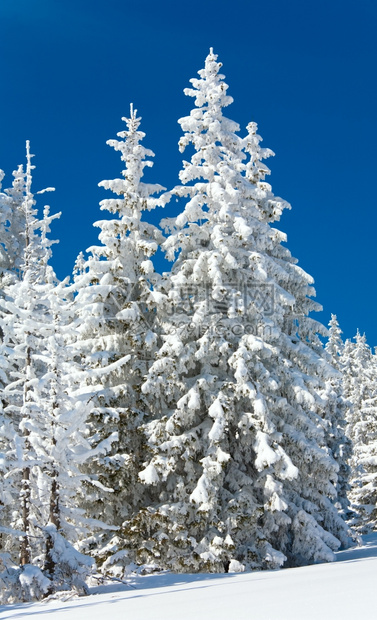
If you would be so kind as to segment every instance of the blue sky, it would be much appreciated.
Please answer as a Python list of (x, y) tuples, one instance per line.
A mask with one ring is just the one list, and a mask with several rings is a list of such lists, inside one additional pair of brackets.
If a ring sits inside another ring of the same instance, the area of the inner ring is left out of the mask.
[(142, 128), (147, 135), (144, 144), (156, 153), (155, 166), (147, 173), (146, 180), (170, 187), (176, 183), (182, 159), (176, 146), (181, 132), (176, 120), (190, 112), (193, 102), (182, 93), (203, 63), (211, 45), (219, 56), (234, 102), (226, 114), (241, 125), (242, 131), (251, 119), (257, 122), (266, 147), (273, 149), (277, 156), (269, 161), (273, 191), (292, 203), (292, 210), (284, 214), (279, 226), (288, 236), (288, 247), (304, 269), (314, 277), (318, 300), (325, 308), (318, 318), (327, 325), (331, 313), (337, 314), (346, 338), (354, 335), (357, 328), (366, 333), (371, 346), (377, 345), (375, 255), (377, 214), (375, 193), (377, 129), (376, 43), (377, 3), (373, 0), (264, 0), (193, 0), (189, 2), (141, 0), (0, 0), (0, 166), (6, 173), (4, 188), (11, 184), (11, 171), (24, 161), (25, 139), (30, 139), (35, 159), (34, 190), (53, 185), (57, 191), (47, 196), (53, 212), (62, 211), (61, 221), (55, 223), (52, 236), (61, 240), (55, 248), (53, 263), (60, 278), (71, 272), (77, 253), (96, 242), (98, 230), (91, 223), (104, 217), (97, 206), (107, 193), (97, 186), (100, 180), (118, 177), (121, 168), (119, 156), (105, 143), (124, 127), (120, 117), (127, 115), (132, 101), (143, 118)]

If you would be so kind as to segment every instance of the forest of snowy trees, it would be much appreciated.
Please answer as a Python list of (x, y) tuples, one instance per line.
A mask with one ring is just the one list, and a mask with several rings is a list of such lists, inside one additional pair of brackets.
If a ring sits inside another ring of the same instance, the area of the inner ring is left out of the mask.
[[(79, 254), (71, 276), (60, 282), (51, 267), (52, 245), (49, 228), (59, 215), (36, 207), (42, 199), (32, 193), (32, 156), (27, 142), (26, 163), (13, 173), (13, 183), (7, 188), (0, 170), (0, 358), (0, 601), (5, 602), (33, 600), (66, 590), (86, 591), (86, 579), (93, 574), (120, 579), (134, 571), (223, 572), (298, 566), (334, 560), (334, 551), (357, 543), (358, 535), (377, 528), (377, 361), (362, 334), (345, 342), (334, 314), (327, 329), (310, 315), (321, 307), (314, 299), (313, 281), (287, 250), (285, 234), (274, 226), (289, 203), (274, 195), (266, 178), (270, 172), (264, 161), (274, 153), (261, 145), (256, 123), (250, 122), (242, 138), (238, 124), (224, 116), (224, 109), (233, 102), (213, 50), (185, 93), (195, 101), (191, 114), (179, 120), (182, 132), (178, 150), (186, 154), (176, 187), (169, 189), (142, 182), (144, 168), (152, 166), (153, 153), (144, 146), (139, 116), (132, 106), (123, 130), (108, 144), (121, 154), (122, 176), (99, 184), (111, 193), (100, 205), (108, 217), (94, 224), (100, 231), (98, 244)], [(148, 212), (174, 198), (182, 211), (174, 218), (164, 218), (159, 228), (148, 221)], [(153, 257), (160, 249), (172, 264), (170, 272), (159, 274)]]

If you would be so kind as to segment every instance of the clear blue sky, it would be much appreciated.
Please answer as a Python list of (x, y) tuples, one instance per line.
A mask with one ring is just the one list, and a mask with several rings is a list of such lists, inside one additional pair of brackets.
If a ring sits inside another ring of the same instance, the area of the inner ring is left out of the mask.
[(376, 237), (377, 209), (374, 183), (377, 167), (377, 96), (376, 75), (377, 47), (377, 3), (373, 0), (189, 0), (0, 0), (0, 166), (7, 174), (4, 185), (11, 184), (11, 171), (24, 161), (25, 140), (30, 138), (35, 160), (34, 190), (55, 185), (56, 193), (46, 195), (53, 211), (63, 211), (60, 223), (55, 223), (52, 237), (60, 239), (52, 261), (60, 277), (70, 273), (77, 253), (96, 242), (98, 230), (91, 223), (104, 217), (97, 204), (107, 193), (96, 185), (103, 179), (118, 177), (121, 168), (119, 155), (104, 143), (124, 127), (120, 117), (127, 115), (132, 101), (143, 118), (142, 128), (147, 134), (144, 144), (156, 153), (155, 164), (145, 179), (169, 187), (176, 184), (182, 158), (176, 146), (181, 133), (176, 119), (189, 113), (193, 103), (182, 91), (202, 66), (211, 45), (219, 56), (234, 103), (226, 114), (241, 124), (242, 131), (251, 119), (258, 123), (264, 146), (274, 149), (276, 157), (269, 161), (273, 191), (292, 203), (292, 209), (283, 216), (279, 227), (288, 234), (288, 246), (303, 268), (315, 278), (318, 301), (325, 307), (318, 318), (327, 325), (331, 312), (337, 314), (346, 337), (354, 336), (357, 328), (366, 332), (369, 344), (377, 345)]

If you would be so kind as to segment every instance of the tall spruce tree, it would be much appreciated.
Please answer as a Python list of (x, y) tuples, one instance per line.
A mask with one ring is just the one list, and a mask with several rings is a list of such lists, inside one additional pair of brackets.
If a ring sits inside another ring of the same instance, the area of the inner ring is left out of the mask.
[[(24, 525), (29, 519), (29, 503), (27, 499), (28, 475), (28, 467), (20, 465), (20, 458), (23, 430), (19, 436), (19, 426), (22, 420), (21, 413), (17, 416), (12, 409), (12, 398), (9, 392), (9, 387), (14, 381), (15, 374), (23, 371), (19, 366), (25, 367), (27, 354), (22, 362), (16, 360), (14, 351), (18, 344), (14, 327), (17, 320), (15, 310), (12, 304), (15, 294), (15, 286), (21, 282), (21, 268), (26, 259), (26, 247), (34, 231), (30, 230), (35, 219), (34, 202), (30, 191), (32, 169), (30, 151), (27, 143), (27, 161), (26, 172), (21, 165), (14, 174), (14, 181), (11, 189), (6, 190), (2, 197), (1, 243), (2, 249), (2, 285), (1, 292), (2, 348), (3, 366), (8, 372), (2, 376), (2, 396), (3, 412), (0, 437), (3, 456), (3, 468), (6, 493), (2, 517), (2, 526), (9, 526), (13, 520), (6, 507), (13, 509), (14, 493), (19, 494), (21, 484), (23, 488), (20, 496)], [(22, 538), (20, 557), (20, 564), (29, 562), (27, 528), (21, 527), (25, 534)], [(17, 458), (19, 475), (22, 480), (19, 486), (12, 484), (9, 474), (11, 463)], [(26, 395), (19, 377), (17, 377), (19, 385), (18, 391), (25, 397)], [(6, 538), (3, 545), (7, 546)], [(13, 234), (16, 227), (17, 234)]]
[(139, 476), (149, 490), (151, 503), (134, 518), (133, 525), (139, 536), (135, 559), (179, 571), (220, 571), (293, 565), (333, 559), (333, 552), (347, 536), (347, 528), (335, 509), (337, 466), (326, 445), (324, 382), (333, 372), (324, 359), (317, 335), (327, 331), (307, 314), (321, 307), (313, 300), (312, 278), (302, 270), (283, 243), (287, 237), (271, 225), (289, 205), (275, 196), (264, 177), (270, 172), (262, 160), (274, 153), (261, 147), (256, 124), (250, 122), (245, 139), (238, 136), (239, 125), (223, 116), (223, 109), (231, 103), (217, 58), (211, 49), (204, 68), (184, 93), (195, 98), (195, 109), (179, 121), (184, 134), (179, 144), (182, 152), (189, 144), (195, 149), (190, 161), (184, 161), (179, 185), (170, 193), (187, 200), (182, 212), (175, 220), (163, 222), (172, 232), (163, 245), (170, 260), (177, 255), (170, 278), (163, 285), (169, 301), (160, 305), (159, 316), (164, 332), (163, 341), (142, 388), (154, 419), (146, 425), (152, 457), (147, 459)]
[(331, 363), (338, 372), (332, 377), (326, 381), (325, 396), (327, 403), (327, 413), (326, 417), (327, 427), (327, 442), (332, 454), (338, 465), (338, 477), (336, 485), (337, 493), (338, 507), (343, 517), (347, 519), (351, 517), (350, 503), (348, 497), (349, 489), (350, 467), (349, 463), (352, 453), (352, 442), (346, 433), (347, 417), (352, 406), (351, 401), (347, 401), (344, 395), (344, 380), (342, 364), (342, 359), (344, 348), (344, 344), (341, 337), (342, 333), (336, 315), (332, 315), (329, 324), (329, 337), (325, 349), (330, 358)]
[(30, 149), (27, 142), (27, 164), (24, 176), (23, 200), (17, 206), (21, 209), (25, 224), (23, 234), (24, 248), (18, 259), (18, 277), (9, 283), (2, 304), (5, 313), (3, 351), (10, 370), (1, 395), (4, 404), (3, 417), (0, 433), (2, 445), (6, 447), (2, 462), (7, 485), (5, 490), (8, 508), (4, 513), (1, 525), (5, 535), (3, 561), (7, 568), (0, 576), (2, 582), (1, 597), (4, 602), (37, 598), (53, 591), (73, 587), (86, 590), (82, 578), (89, 572), (92, 562), (73, 548), (70, 542), (75, 542), (80, 531), (88, 531), (88, 522), (82, 512), (74, 509), (75, 497), (84, 477), (78, 467), (91, 456), (85, 425), (86, 406), (70, 396), (70, 378), (74, 372), (74, 364), (65, 338), (68, 322), (67, 306), (70, 302), (48, 263), (53, 242), (48, 239), (51, 223), (59, 214), (50, 216), (48, 206), (44, 211), (43, 219), (39, 220), (32, 191), (32, 169)]
[[(74, 283), (77, 332), (76, 350), (81, 359), (82, 371), (78, 386), (80, 393), (89, 399), (91, 407), (91, 427), (95, 433), (93, 447), (107, 439), (113, 443), (110, 454), (98, 454), (89, 471), (96, 476), (99, 486), (98, 492), (89, 491), (83, 499), (83, 505), (88, 506), (95, 517), (120, 527), (135, 510), (139, 509), (144, 487), (137, 478), (146, 442), (140, 428), (146, 413), (145, 397), (139, 389), (156, 345), (156, 335), (153, 328), (157, 295), (153, 288), (157, 278), (151, 259), (163, 237), (156, 227), (144, 221), (143, 212), (157, 206), (153, 194), (165, 188), (142, 182), (144, 168), (152, 166), (153, 152), (140, 144), (145, 134), (139, 130), (140, 119), (131, 105), (130, 118), (123, 118), (128, 128), (118, 134), (121, 140), (111, 140), (107, 143), (120, 153), (124, 167), (121, 178), (101, 182), (100, 186), (112, 191), (115, 196), (101, 201), (101, 208), (112, 214), (112, 218), (94, 223), (100, 230), (100, 245), (89, 248), (89, 257), (86, 262), (82, 254), (78, 258)], [(110, 570), (113, 555), (116, 562), (127, 552), (122, 550), (121, 536), (113, 540), (103, 539), (90, 541), (99, 562), (107, 560), (105, 568)]]
[[(11, 486), (6, 477), (6, 465), (10, 442), (14, 436), (14, 431), (11, 422), (4, 413), (4, 408), (6, 404), (3, 394), (4, 387), (8, 384), (10, 367), (7, 352), (7, 333), (6, 326), (8, 317), (3, 305), (7, 292), (7, 287), (12, 282), (9, 272), (9, 261), (8, 257), (9, 249), (9, 223), (12, 217), (12, 211), (7, 190), (0, 192), (0, 389), (1, 393), (0, 402), (0, 469), (1, 473), (0, 486), (0, 550), (3, 551), (6, 543), (6, 539), (5, 532), (9, 529), (4, 526), (10, 523), (11, 519), (11, 509), (12, 503)], [(0, 169), (0, 191), (2, 188), (2, 183), (4, 176), (4, 172)]]
[(347, 432), (353, 445), (353, 452), (350, 462), (351, 469), (349, 498), (355, 514), (352, 520), (352, 524), (360, 533), (364, 534), (377, 529), (377, 446), (376, 420), (377, 410), (377, 368), (376, 357), (372, 353), (364, 335), (357, 332), (354, 342), (347, 340), (342, 355), (342, 359), (345, 393), (352, 406), (349, 408)]
[[(20, 275), (20, 268), (22, 263), (25, 244), (25, 229), (26, 223), (25, 200), (27, 177), (23, 166), (19, 166), (13, 173), (13, 180), (12, 187), (7, 189), (0, 193), (0, 268), (3, 275), (8, 274), (12, 274), (13, 278)], [(0, 171), (0, 179), (2, 180), (4, 176), (3, 171)]]

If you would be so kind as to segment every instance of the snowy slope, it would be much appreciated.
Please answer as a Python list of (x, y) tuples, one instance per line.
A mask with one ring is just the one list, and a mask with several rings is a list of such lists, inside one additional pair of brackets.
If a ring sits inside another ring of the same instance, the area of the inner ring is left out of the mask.
[(362, 547), (337, 553), (337, 563), (318, 565), (286, 570), (224, 575), (179, 575), (167, 574), (135, 578), (129, 585), (109, 586), (93, 589), (92, 596), (65, 602), (55, 601), (46, 603), (17, 605), (0, 608), (0, 618), (47, 620), (162, 620), (210, 619), (215, 620), (325, 620), (371, 620), (376, 618), (375, 588), (377, 569), (377, 533), (364, 537)]

